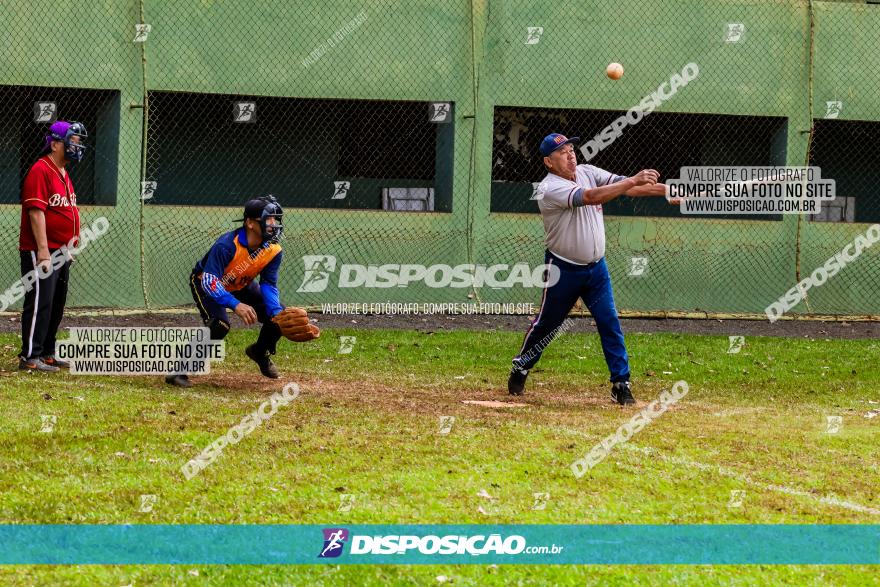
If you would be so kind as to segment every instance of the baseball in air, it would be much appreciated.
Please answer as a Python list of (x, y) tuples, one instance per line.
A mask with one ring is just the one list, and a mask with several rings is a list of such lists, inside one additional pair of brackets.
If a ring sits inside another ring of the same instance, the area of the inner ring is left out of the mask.
[(608, 77), (614, 80), (618, 80), (623, 76), (624, 70), (623, 66), (619, 63), (613, 62), (608, 65), (606, 69), (606, 73)]

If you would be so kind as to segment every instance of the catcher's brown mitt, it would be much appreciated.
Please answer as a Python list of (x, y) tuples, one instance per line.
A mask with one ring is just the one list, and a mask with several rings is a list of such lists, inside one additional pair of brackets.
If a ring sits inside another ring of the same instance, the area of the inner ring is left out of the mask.
[(292, 341), (301, 342), (312, 340), (320, 336), (320, 329), (315, 325), (310, 323), (307, 312), (304, 309), (296, 307), (287, 307), (271, 319), (280, 326), (282, 335)]

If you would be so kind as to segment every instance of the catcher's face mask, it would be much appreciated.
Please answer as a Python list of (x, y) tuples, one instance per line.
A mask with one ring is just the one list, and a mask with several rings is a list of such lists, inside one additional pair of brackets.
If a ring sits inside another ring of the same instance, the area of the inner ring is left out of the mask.
[(260, 227), (262, 242), (270, 241), (277, 242), (281, 235), (283, 230), (283, 209), (274, 197), (270, 195), (250, 200), (246, 203), (245, 210), (245, 214), (243, 220), (252, 220), (258, 223)]
[[(261, 214), (259, 221), (261, 228), (263, 242), (271, 240), (276, 241), (281, 237), (283, 229), (283, 211), (280, 205), (274, 198), (268, 200)], [(272, 220), (271, 224), (269, 221), (270, 217)]]

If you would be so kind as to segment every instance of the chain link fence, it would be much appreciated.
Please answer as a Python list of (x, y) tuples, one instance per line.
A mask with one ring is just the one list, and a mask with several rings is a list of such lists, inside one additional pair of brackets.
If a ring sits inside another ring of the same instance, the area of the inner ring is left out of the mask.
[[(461, 291), (425, 288), (344, 288), (360, 277), (339, 283), (345, 265), (465, 263), (469, 238), (467, 220), (471, 125), (455, 116), (473, 108), (470, 12), (466, 5), (438, 6), (425, 2), (297, 4), (267, 1), (258, 10), (243, 1), (185, 8), (165, 3), (146, 4), (145, 19), (154, 27), (147, 45), (148, 117), (146, 179), (153, 191), (145, 204), (147, 298), (151, 305), (181, 304), (189, 296), (186, 279), (162, 279), (170, 273), (182, 276), (218, 235), (233, 228), (246, 198), (273, 193), (285, 208), (284, 260), (280, 286), (284, 302), (311, 305), (327, 302), (450, 301)], [(182, 18), (198, 30), (179, 27)]]
[[(579, 160), (625, 176), (657, 168), (662, 180), (677, 178), (683, 166), (815, 165), (837, 182), (837, 199), (818, 215), (687, 216), (661, 198), (620, 198), (603, 206), (609, 263), (619, 309), (640, 312), (763, 313), (764, 308), (880, 220), (880, 195), (869, 178), (878, 158), (880, 62), (874, 51), (880, 26), (880, 6), (845, 2), (628, 0), (540, 6), (526, 0), (436, 3), (418, 0), (378, 2), (170, 2), (114, 0), (105, 6), (58, 7), (54, 2), (6, 2), (0, 32), (6, 63), (0, 74), (0, 188), (0, 212), (7, 223), (0, 263), (9, 284), (18, 277), (16, 246), (21, 180), (38, 155), (47, 126), (57, 117), (83, 121), (89, 130), (89, 154), (71, 172), (84, 222), (106, 215), (111, 229), (73, 268), (71, 307), (160, 307), (189, 304), (188, 273), (219, 235), (236, 227), (246, 199), (272, 193), (285, 208), (284, 261), (279, 284), (283, 303), (312, 306), (336, 302), (539, 303), (540, 288), (440, 285), (428, 277), (401, 287), (381, 276), (399, 266), (542, 264), (543, 230), (534, 190), (546, 173), (537, 145), (550, 131), (583, 138)], [(793, 311), (845, 315), (880, 314), (880, 253), (868, 248)], [(604, 131), (647, 99), (655, 110), (602, 139)], [(699, 74), (671, 92), (669, 81), (691, 64)], [(623, 63), (624, 75), (616, 81), (605, 75), (607, 64)]]
[(92, 244), (77, 259), (71, 274), (70, 306), (121, 307), (143, 307), (143, 290), (140, 276), (138, 198), (141, 169), (141, 113), (128, 107), (143, 101), (140, 46), (132, 42), (139, 13), (135, 2), (114, 0), (100, 4), (61, 4), (46, 2), (4, 2), (0, 8), (0, 49), (4, 56), (0, 76), (0, 213), (5, 229), (0, 236), (0, 291), (7, 289), (20, 277), (18, 247), (20, 216), (20, 189), (27, 170), (39, 157), (49, 125), (57, 119), (82, 121), (89, 133), (87, 154), (82, 163), (69, 167), (78, 200), (82, 227), (88, 226), (100, 217), (107, 217), (110, 233)]

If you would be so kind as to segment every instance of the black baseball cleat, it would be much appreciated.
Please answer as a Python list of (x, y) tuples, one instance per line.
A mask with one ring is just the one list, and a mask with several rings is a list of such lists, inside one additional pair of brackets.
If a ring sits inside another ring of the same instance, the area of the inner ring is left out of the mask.
[(279, 377), (279, 372), (271, 359), (269, 351), (265, 351), (262, 355), (256, 348), (256, 344), (252, 344), (246, 348), (245, 352), (247, 356), (257, 363), (262, 374), (266, 377), (276, 379)]
[(511, 371), (508, 381), (508, 390), (510, 395), (523, 395), (525, 384), (528, 374), (528, 370), (522, 370), (514, 367)]
[(636, 402), (631, 392), (631, 385), (629, 381), (621, 381), (613, 384), (611, 391), (612, 398), (620, 405), (635, 405)]
[(170, 374), (165, 376), (165, 381), (167, 384), (185, 388), (191, 387), (191, 383), (187, 374)]

